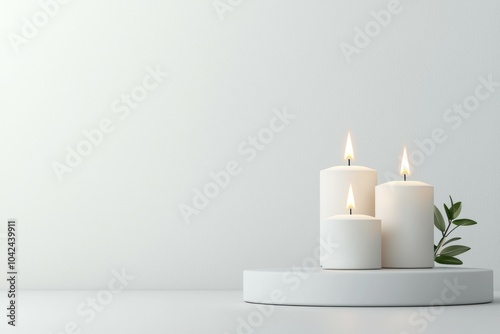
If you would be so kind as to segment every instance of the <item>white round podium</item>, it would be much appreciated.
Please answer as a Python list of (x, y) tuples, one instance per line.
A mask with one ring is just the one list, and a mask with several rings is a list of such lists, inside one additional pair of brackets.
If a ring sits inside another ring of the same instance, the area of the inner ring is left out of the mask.
[(392, 269), (370, 270), (333, 270), (294, 268), (244, 270), (243, 298), (245, 302), (255, 303), (281, 305), (314, 306), (431, 306), (487, 303), (493, 301), (493, 271), (488, 269), (437, 267), (428, 269)]

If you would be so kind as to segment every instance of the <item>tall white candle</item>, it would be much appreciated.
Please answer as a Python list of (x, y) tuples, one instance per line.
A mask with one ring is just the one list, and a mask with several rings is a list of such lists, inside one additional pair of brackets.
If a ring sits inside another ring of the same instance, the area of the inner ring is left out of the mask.
[(434, 210), (434, 187), (428, 184), (416, 181), (406, 181), (406, 177), (410, 171), (405, 147), (403, 156), (401, 172), (404, 176), (405, 181), (394, 181), (382, 184), (376, 187), (376, 217), (382, 221), (382, 267), (391, 268), (432, 268), (434, 264), (433, 244), (434, 234), (433, 214)]
[(320, 262), (323, 269), (379, 269), (381, 266), (381, 222), (373, 217), (365, 215), (352, 214), (352, 210), (354, 207), (354, 201), (352, 187), (349, 188), (348, 204), (351, 214), (337, 215), (325, 219), (321, 221), (321, 241), (334, 245), (328, 248), (320, 248), (321, 253)]
[(349, 133), (346, 146), (345, 158), (348, 162), (348, 166), (334, 166), (320, 171), (320, 219), (323, 220), (331, 216), (345, 213), (345, 198), (347, 198), (349, 186), (352, 185), (353, 190), (356, 194), (356, 200), (357, 204), (356, 213), (363, 214), (371, 216), (375, 216), (375, 187), (377, 184), (377, 173), (375, 170), (361, 166), (351, 166), (350, 162), (354, 157), (351, 139)]

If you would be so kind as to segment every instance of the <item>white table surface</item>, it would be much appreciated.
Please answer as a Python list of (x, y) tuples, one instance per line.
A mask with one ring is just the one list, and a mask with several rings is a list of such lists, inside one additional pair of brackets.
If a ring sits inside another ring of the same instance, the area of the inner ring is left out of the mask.
[[(99, 312), (95, 312), (95, 318), (87, 323), (88, 315), (79, 315), (76, 310), (78, 306), (89, 298), (96, 297), (98, 291), (20, 291), (18, 302), (18, 325), (15, 329), (7, 325), (6, 310), (7, 299), (5, 291), (1, 291), (2, 314), (1, 318), (0, 333), (54, 333), (197, 333), (274, 333), (382, 333), (386, 334), (413, 333), (500, 333), (500, 291), (495, 291), (495, 302), (488, 304), (461, 306), (451, 306), (434, 309), (427, 307), (387, 307), (383, 308), (313, 307), (276, 306), (272, 310), (267, 307), (265, 316), (256, 304), (242, 302), (242, 291), (125, 291), (117, 295)], [(238, 319), (248, 319), (253, 317), (253, 327), (238, 328)], [(78, 330), (65, 331), (65, 326), (72, 322), (77, 323)]]

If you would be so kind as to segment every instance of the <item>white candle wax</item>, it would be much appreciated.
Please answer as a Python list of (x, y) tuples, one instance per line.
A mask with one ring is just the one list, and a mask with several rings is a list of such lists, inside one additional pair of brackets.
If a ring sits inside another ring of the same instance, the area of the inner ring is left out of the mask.
[(365, 215), (355, 215), (338, 215), (330, 217), (321, 221), (321, 242), (328, 243), (330, 247), (320, 247), (320, 262), (323, 269), (381, 269), (381, 223), (378, 219)]
[(382, 267), (391, 268), (432, 268), (434, 264), (433, 246), (434, 242), (434, 225), (433, 221), (434, 205), (434, 190), (433, 186), (417, 181), (394, 181), (376, 186), (376, 217), (382, 221)]
[(377, 184), (377, 172), (370, 168), (359, 166), (337, 166), (326, 169), (320, 171), (320, 219), (322, 220), (335, 215), (340, 215), (346, 213), (345, 200), (348, 194), (349, 185), (352, 185), (353, 190), (356, 195), (356, 214), (365, 214), (371, 216), (375, 216), (375, 187)]

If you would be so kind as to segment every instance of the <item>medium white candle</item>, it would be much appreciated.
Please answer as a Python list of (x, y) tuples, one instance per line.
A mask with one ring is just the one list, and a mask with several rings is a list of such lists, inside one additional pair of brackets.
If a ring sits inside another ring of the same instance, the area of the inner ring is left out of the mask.
[(375, 216), (375, 187), (377, 184), (377, 173), (375, 170), (361, 166), (351, 166), (351, 161), (354, 157), (351, 139), (349, 133), (346, 146), (345, 158), (348, 162), (348, 166), (335, 166), (320, 171), (320, 219), (322, 220), (334, 215), (339, 215), (345, 213), (345, 207), (344, 203), (350, 184), (356, 194), (357, 207), (355, 211), (359, 214), (365, 214), (371, 216)]
[(382, 267), (391, 268), (432, 268), (434, 264), (433, 246), (434, 242), (434, 226), (433, 222), (434, 204), (434, 187), (428, 184), (416, 181), (406, 181), (406, 177), (410, 172), (407, 156), (405, 147), (403, 155), (401, 172), (404, 176), (404, 181), (394, 181), (382, 184), (376, 187), (376, 217), (382, 221)]
[(337, 215), (322, 220), (321, 225), (321, 238), (322, 242), (327, 242), (334, 246), (327, 249), (321, 248), (320, 262), (323, 269), (381, 269), (381, 222), (373, 217), (365, 215), (353, 214), (354, 202), (352, 187), (349, 187), (348, 204), (351, 214)]

